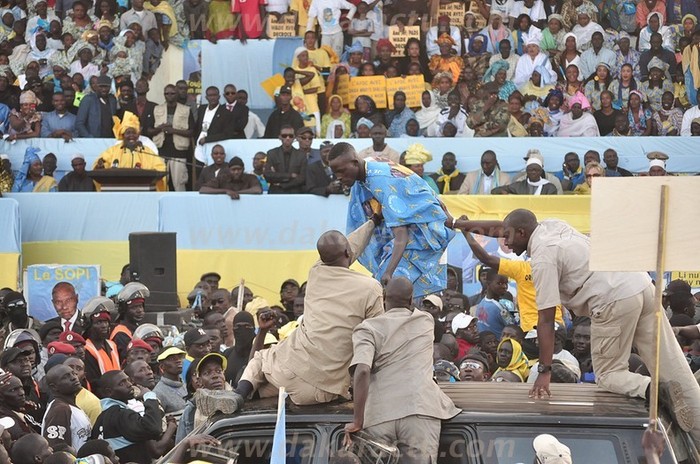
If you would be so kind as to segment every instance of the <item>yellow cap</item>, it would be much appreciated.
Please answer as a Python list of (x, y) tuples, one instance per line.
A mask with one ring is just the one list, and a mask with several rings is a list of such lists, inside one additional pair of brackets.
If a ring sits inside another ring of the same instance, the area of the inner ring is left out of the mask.
[(157, 361), (161, 362), (171, 356), (176, 355), (186, 355), (186, 352), (176, 347), (172, 346), (167, 348), (157, 356)]

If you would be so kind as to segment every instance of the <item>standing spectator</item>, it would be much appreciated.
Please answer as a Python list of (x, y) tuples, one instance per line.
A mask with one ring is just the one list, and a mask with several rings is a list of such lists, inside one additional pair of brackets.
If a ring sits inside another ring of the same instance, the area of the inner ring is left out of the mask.
[(479, 341), (479, 335), (477, 327), (477, 319), (474, 317), (461, 312), (456, 314), (452, 320), (450, 327), (459, 347), (458, 354), (455, 359), (461, 359), (470, 352), (472, 348), (476, 347)]
[(259, 39), (264, 35), (263, 24), (263, 18), (266, 17), (265, 7), (267, 0), (231, 0), (232, 11), (236, 17), (238, 26), (237, 29), (237, 37), (243, 44), (248, 39)]
[(126, 361), (126, 354), (129, 345), (132, 340), (134, 332), (143, 319), (145, 312), (145, 299), (150, 296), (150, 291), (146, 286), (138, 282), (129, 282), (121, 289), (117, 295), (118, 315), (114, 328), (110, 334), (110, 338), (117, 346), (119, 352), (120, 358)]
[[(207, 23), (208, 25), (209, 2), (198, 0), (188, 0), (183, 3), (183, 10), (185, 23), (189, 28), (190, 34), (189, 38), (193, 40), (201, 40), (207, 38), (208, 32)], [(211, 40), (215, 42), (217, 38), (212, 36)], [(179, 82), (175, 84), (179, 86)]]
[(33, 364), (32, 360), (35, 355), (30, 348), (13, 346), (5, 349), (0, 357), (0, 368), (18, 378), (21, 382), (24, 395), (27, 401), (34, 403), (23, 411), (27, 416), (31, 416), (33, 423), (40, 424), (43, 418), (46, 402), (45, 394), (40, 393), (37, 382), (33, 379), (32, 374)]
[(502, 339), (502, 331), (506, 326), (515, 322), (510, 312), (501, 298), (508, 292), (508, 277), (504, 275), (499, 274), (497, 269), (489, 268), (486, 272), (486, 295), (479, 303), (476, 308), (475, 315), (478, 319), (477, 328), (481, 333), (486, 332), (494, 333), (498, 339)]
[(327, 141), (321, 144), (319, 160), (308, 165), (306, 177), (306, 192), (313, 194), (327, 197), (332, 194), (340, 194), (344, 192), (343, 186), (334, 176), (328, 162), (328, 156), (333, 145)]
[(153, 127), (146, 128), (146, 133), (153, 141), (158, 148), (160, 154), (164, 156), (166, 160), (170, 177), (175, 191), (185, 191), (188, 177), (187, 161), (190, 155), (190, 141), (196, 123), (189, 107), (177, 102), (177, 88), (173, 85), (167, 85), (164, 89), (165, 104), (156, 106), (153, 110)]
[(226, 155), (225, 151), (222, 145), (218, 144), (212, 148), (211, 155), (213, 163), (203, 168), (197, 181), (195, 184), (195, 190), (200, 190), (202, 186), (207, 184), (214, 180), (226, 175), (227, 165), (225, 161)]
[[(239, 199), (239, 194), (262, 194), (262, 189), (255, 175), (244, 173), (244, 164), (241, 158), (237, 157), (233, 157), (228, 164), (229, 169), (225, 174), (212, 180), (205, 184), (200, 189), (200, 193), (205, 194), (226, 194), (232, 199)], [(223, 321), (223, 316), (215, 312), (208, 312), (204, 317), (213, 314), (221, 316)], [(213, 347), (218, 346), (218, 344), (211, 343)]]
[(80, 449), (89, 437), (91, 429), (91, 423), (86, 413), (76, 406), (76, 396), (82, 389), (79, 379), (71, 367), (61, 364), (53, 367), (46, 375), (46, 382), (54, 399), (48, 406), (42, 424), (42, 434), (47, 440), (54, 451), (59, 452)]
[(287, 86), (282, 86), (276, 96), (277, 106), (268, 119), (267, 125), (265, 131), (264, 138), (279, 138), (282, 126), (290, 126), (295, 131), (305, 125), (300, 114), (291, 106), (292, 92), (291, 88)]
[(236, 87), (232, 84), (227, 84), (224, 89), (224, 97), (226, 102), (224, 105), (226, 109), (230, 113), (229, 117), (230, 121), (228, 126), (229, 132), (227, 139), (246, 139), (245, 130), (249, 117), (249, 111), (247, 106), (239, 100)]
[[(254, 155), (253, 162), (253, 173), (257, 178), (260, 183), (264, 193), (267, 193), (269, 189), (269, 184), (264, 176), (264, 167), (267, 160), (267, 156), (265, 152), (259, 152)], [(233, 293), (237, 293), (236, 288)], [(252, 299), (252, 293), (251, 296)]]
[(155, 393), (150, 391), (143, 393), (143, 397), (145, 410), (143, 415), (128, 408), (126, 403), (134, 398), (134, 386), (128, 376), (120, 370), (113, 370), (104, 374), (99, 381), (99, 387), (103, 394), (103, 411), (98, 418), (93, 429), (91, 439), (104, 439), (113, 443), (114, 450), (121, 461), (147, 464), (151, 462), (148, 450), (144, 445), (150, 440), (158, 440), (162, 433), (163, 413)]
[(87, 302), (83, 309), (83, 314), (86, 320), (85, 337), (85, 366), (86, 380), (94, 386), (99, 378), (108, 371), (119, 369), (120, 361), (116, 344), (109, 339), (111, 318), (111, 313), (115, 312), (115, 307), (113, 301), (104, 297), (95, 297)]
[[(4, 430), (9, 434), (12, 441), (16, 442), (20, 438), (25, 435), (40, 432), (42, 426), (31, 415), (26, 414), (27, 408), (27, 398), (24, 392), (22, 383), (17, 376), (5, 374), (5, 379), (3, 383), (3, 387), (0, 391), (0, 414), (4, 417), (11, 417), (14, 421), (14, 425)], [(11, 348), (3, 351), (0, 357), (0, 364), (4, 364), (6, 358), (10, 358), (17, 355), (20, 350), (17, 348)]]
[(184, 340), (186, 355), (183, 361), (183, 366), (181, 375), (183, 382), (186, 382), (186, 376), (191, 364), (195, 359), (203, 357), (211, 351), (211, 346), (209, 336), (203, 329), (190, 329), (185, 333)]
[(133, 101), (122, 108), (123, 110), (128, 111), (134, 114), (139, 118), (140, 126), (140, 130), (143, 134), (145, 128), (154, 126), (153, 119), (153, 113), (157, 103), (148, 100), (147, 95), (150, 90), (148, 80), (142, 77), (141, 79), (137, 80), (134, 89), (136, 94), (136, 98)]
[(368, 4), (364, 1), (360, 1), (357, 6), (357, 15), (352, 19), (349, 31), (348, 32), (352, 39), (352, 43), (359, 42), (363, 48), (363, 61), (368, 62), (371, 58), (372, 44), (371, 37), (374, 33), (374, 24), (373, 13), (368, 11)]
[(265, 167), (265, 177), (270, 184), (269, 191), (270, 194), (284, 193), (303, 193), (304, 189), (307, 164), (306, 156), (299, 150), (291, 146), (295, 138), (295, 132), (293, 127), (287, 125), (281, 127), (279, 138), (282, 143), (282, 145), (267, 152), (267, 161)]
[(159, 364), (160, 378), (153, 391), (157, 396), (166, 414), (176, 413), (175, 416), (180, 415), (186, 404), (187, 389), (181, 378), (183, 367), (183, 363), (186, 353), (182, 350), (176, 347), (168, 347), (163, 352), (158, 355), (157, 360)]
[(342, 9), (348, 10), (347, 19), (351, 22), (356, 11), (356, 6), (345, 0), (313, 0), (309, 8), (306, 30), (314, 30), (314, 20), (318, 19), (322, 35), (321, 42), (322, 46), (326, 45), (331, 47), (338, 57), (342, 56), (344, 40), (342, 28), (340, 23), (341, 13)]
[(373, 142), (372, 146), (365, 148), (358, 153), (358, 156), (363, 159), (371, 158), (375, 161), (382, 161), (386, 162), (391, 161), (398, 164), (400, 160), (400, 154), (386, 143), (387, 130), (383, 125), (379, 124), (372, 126), (370, 133)]
[(52, 103), (55, 111), (42, 114), (41, 135), (42, 138), (61, 138), (68, 143), (72, 139), (75, 128), (76, 116), (68, 112), (65, 97), (63, 93), (55, 93), (52, 98)]
[(86, 173), (85, 167), (86, 163), (83, 154), (76, 154), (72, 158), (71, 165), (74, 170), (64, 175), (58, 185), (58, 190), (61, 192), (92, 192), (96, 191), (95, 183)]
[[(248, 109), (248, 121), (244, 129), (244, 138), (249, 139), (263, 138), (265, 131), (265, 126), (259, 116)], [(248, 98), (248, 92), (242, 89), (237, 91), (236, 97), (237, 99), (237, 105), (241, 105), (247, 108)]]
[(120, 29), (123, 31), (127, 29), (134, 23), (140, 24), (143, 31), (149, 31), (152, 29), (158, 29), (158, 24), (154, 13), (144, 8), (145, 0), (132, 0), (131, 3), (132, 8), (121, 15), (120, 22)]
[(200, 105), (197, 112), (197, 123), (194, 132), (196, 141), (194, 154), (196, 159), (202, 163), (205, 159), (202, 146), (206, 143), (217, 142), (226, 139), (228, 128), (228, 114), (224, 106), (219, 104), (220, 97), (219, 88), (211, 86), (206, 89), (206, 96), (207, 104)]
[(320, 150), (311, 147), (314, 137), (314, 133), (313, 128), (306, 126), (297, 130), (296, 135), (299, 146), (299, 150), (304, 154), (307, 160), (307, 165), (320, 160)]
[(112, 117), (116, 114), (117, 108), (117, 102), (115, 97), (110, 93), (111, 83), (111, 79), (105, 75), (97, 77), (97, 88), (95, 92), (87, 94), (81, 100), (75, 125), (76, 132), (78, 137), (93, 138), (114, 138)]
[(401, 137), (406, 134), (406, 125), (409, 120), (416, 118), (415, 114), (411, 109), (406, 106), (406, 94), (402, 91), (398, 91), (393, 95), (394, 109), (385, 114), (386, 124), (389, 129), (390, 136), (396, 138)]

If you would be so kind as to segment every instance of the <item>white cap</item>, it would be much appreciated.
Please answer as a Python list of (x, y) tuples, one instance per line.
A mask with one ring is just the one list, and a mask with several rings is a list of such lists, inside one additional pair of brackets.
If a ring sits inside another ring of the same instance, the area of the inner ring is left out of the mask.
[(475, 318), (473, 316), (463, 313), (459, 313), (461, 314), (456, 315), (452, 321), (451, 326), (454, 335), (460, 329), (464, 329), (468, 327)]
[(542, 464), (572, 464), (571, 452), (569, 448), (561, 443), (553, 436), (549, 434), (540, 434), (533, 441), (533, 447), (537, 456), (537, 457)]
[(71, 160), (80, 159), (85, 160), (85, 159), (84, 155), (80, 153), (77, 153), (72, 156)]
[(535, 157), (530, 157), (527, 161), (526, 163), (526, 167), (531, 165), (535, 164), (542, 168), (543, 168), (543, 164), (541, 160)]
[(443, 302), (441, 298), (437, 295), (433, 294), (429, 295), (424, 298), (424, 301), (428, 301), (441, 310), (443, 309)]
[(649, 167), (650, 169), (653, 167), (659, 167), (665, 170), (666, 168), (666, 166), (665, 161), (664, 161), (660, 159), (651, 159), (649, 163)]

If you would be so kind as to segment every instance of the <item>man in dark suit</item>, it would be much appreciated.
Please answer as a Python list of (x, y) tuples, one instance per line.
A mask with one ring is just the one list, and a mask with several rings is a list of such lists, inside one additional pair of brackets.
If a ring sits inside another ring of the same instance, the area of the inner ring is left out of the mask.
[(224, 97), (226, 102), (224, 105), (229, 112), (231, 121), (228, 128), (229, 130), (229, 138), (236, 139), (244, 139), (246, 138), (244, 130), (248, 122), (248, 118), (249, 110), (247, 106), (238, 102), (237, 95), (237, 88), (232, 84), (227, 84), (224, 89)]
[(271, 114), (267, 121), (265, 133), (263, 138), (274, 138), (278, 137), (283, 126), (289, 125), (296, 131), (305, 125), (300, 114), (292, 107), (291, 103), (292, 95), (291, 88), (283, 85), (275, 95), (277, 108)]
[(291, 146), (295, 139), (295, 128), (289, 125), (285, 125), (281, 127), (279, 137), (282, 143), (282, 145), (267, 152), (267, 160), (264, 171), (266, 180), (270, 183), (268, 194), (290, 193), (304, 193), (305, 187), (305, 180), (307, 168), (307, 160), (305, 155), (299, 150)]
[(76, 136), (83, 138), (113, 138), (114, 135), (112, 131), (113, 125), (112, 117), (116, 114), (117, 108), (117, 101), (115, 97), (110, 94), (111, 86), (111, 78), (105, 75), (102, 75), (97, 78), (96, 88), (95, 92), (85, 95), (81, 100), (75, 124)]
[(59, 316), (48, 321), (58, 322), (63, 331), (72, 331), (81, 334), (85, 331), (81, 314), (77, 307), (79, 296), (76, 292), (74, 286), (68, 282), (59, 282), (52, 288), (52, 303), (58, 315)]
[(306, 192), (313, 194), (327, 197), (332, 194), (340, 194), (344, 193), (343, 186), (335, 177), (328, 163), (328, 156), (333, 145), (330, 141), (326, 141), (321, 144), (320, 151), (320, 155), (321, 159), (308, 165), (306, 177)]
[(144, 127), (154, 127), (154, 110), (157, 105), (156, 103), (148, 100), (147, 95), (149, 91), (149, 85), (148, 80), (142, 78), (137, 80), (134, 89), (136, 94), (136, 98), (122, 108), (122, 115), (124, 111), (129, 111), (138, 116), (139, 118), (142, 134), (144, 131)]
[(216, 142), (230, 138), (228, 125), (230, 121), (230, 115), (225, 106), (220, 104), (220, 93), (217, 87), (211, 86), (206, 89), (207, 104), (199, 107), (197, 113), (197, 122), (194, 133), (196, 136), (199, 145), (204, 145), (205, 143)]

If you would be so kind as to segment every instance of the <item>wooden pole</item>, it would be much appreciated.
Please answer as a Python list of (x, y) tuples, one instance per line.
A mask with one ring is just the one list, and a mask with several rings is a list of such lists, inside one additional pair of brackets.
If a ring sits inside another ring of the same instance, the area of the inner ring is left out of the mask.
[(661, 327), (662, 317), (664, 317), (662, 303), (664, 283), (663, 276), (665, 268), (665, 250), (668, 209), (668, 185), (662, 185), (661, 190), (657, 253), (655, 288), (655, 295), (656, 325), (654, 335), (655, 356), (654, 363), (654, 367), (651, 371), (650, 406), (650, 424), (652, 424), (653, 430), (658, 430), (658, 398), (660, 358)]

